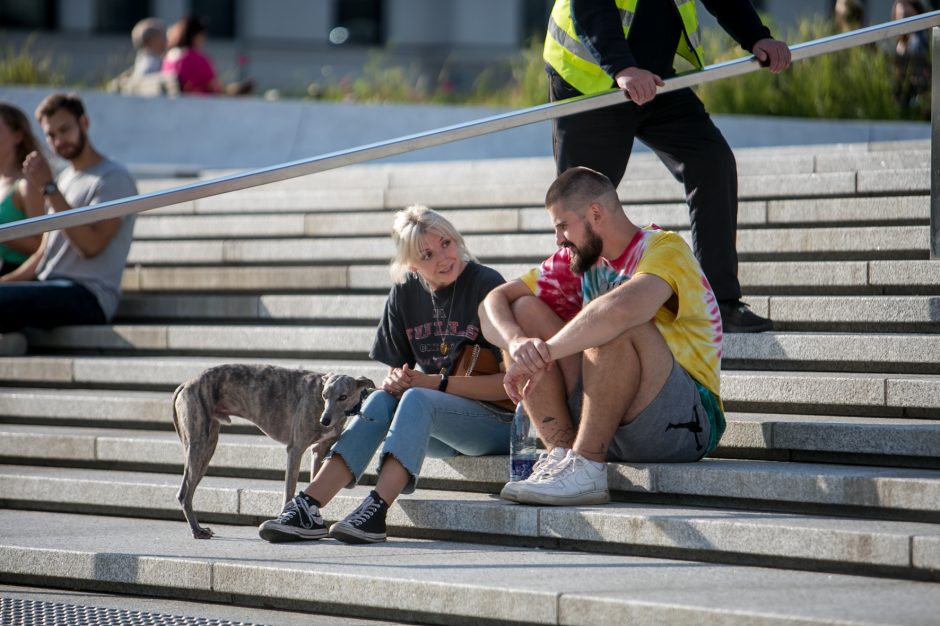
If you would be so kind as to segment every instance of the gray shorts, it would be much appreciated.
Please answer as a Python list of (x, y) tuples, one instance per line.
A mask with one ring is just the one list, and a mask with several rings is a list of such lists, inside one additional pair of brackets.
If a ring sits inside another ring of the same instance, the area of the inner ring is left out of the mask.
[[(694, 382), (690, 375), (674, 360), (672, 370), (661, 390), (649, 405), (631, 423), (618, 427), (607, 453), (607, 461), (642, 462), (690, 462), (700, 460), (706, 453), (711, 431), (711, 425)], [(582, 385), (580, 380), (568, 400), (573, 421), (577, 424), (580, 418), (583, 395)]]

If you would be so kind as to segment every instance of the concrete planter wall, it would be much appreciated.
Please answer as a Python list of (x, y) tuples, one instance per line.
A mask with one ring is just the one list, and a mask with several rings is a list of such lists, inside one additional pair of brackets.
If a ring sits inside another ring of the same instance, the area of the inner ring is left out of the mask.
[[(109, 155), (130, 165), (193, 168), (255, 168), (301, 159), (491, 116), (504, 111), (487, 107), (345, 103), (305, 101), (266, 101), (255, 98), (238, 99), (185, 97), (175, 99), (127, 97), (99, 92), (84, 92), (84, 98), (92, 124), (91, 136), (96, 146)], [(741, 116), (714, 116), (733, 148), (918, 139), (929, 138), (929, 123), (914, 122), (846, 121)], [(546, 122), (399, 156), (391, 160), (406, 161), (551, 156), (550, 126)], [(13, 88), (0, 88), (0, 99), (12, 102), (30, 114), (50, 89), (33, 87)]]

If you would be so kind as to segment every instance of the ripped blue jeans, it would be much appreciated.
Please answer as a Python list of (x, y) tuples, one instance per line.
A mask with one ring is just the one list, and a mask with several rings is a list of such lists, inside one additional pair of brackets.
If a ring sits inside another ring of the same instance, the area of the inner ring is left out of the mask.
[(330, 452), (341, 456), (354, 477), (351, 487), (359, 481), (366, 467), (381, 444), (378, 472), (386, 455), (393, 455), (410, 474), (410, 480), (402, 492), (407, 493), (414, 491), (425, 457), (442, 458), (464, 455), (473, 456), (508, 454), (512, 414), (478, 401), (430, 389), (415, 388), (407, 390), (399, 399), (381, 389), (373, 392), (363, 404), (360, 414), (352, 418)]

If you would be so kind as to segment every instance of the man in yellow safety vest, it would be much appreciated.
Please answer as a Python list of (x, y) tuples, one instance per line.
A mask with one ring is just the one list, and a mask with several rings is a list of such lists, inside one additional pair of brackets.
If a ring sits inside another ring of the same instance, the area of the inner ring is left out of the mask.
[[(733, 152), (695, 94), (689, 88), (656, 95), (664, 79), (676, 74), (673, 63), (677, 53), (700, 70), (704, 65), (695, 0), (555, 0), (544, 47), (552, 101), (604, 91), (616, 87), (624, 91), (631, 102), (553, 120), (553, 144), (558, 174), (574, 166), (585, 166), (605, 174), (615, 186), (620, 184), (631, 153), (634, 136), (652, 149), (678, 180), (684, 184), (689, 207), (694, 251), (717, 298), (725, 332), (758, 332), (772, 329), (772, 322), (754, 313), (741, 299), (741, 290), (737, 275), (736, 231), (737, 219), (737, 172)], [(775, 74), (790, 66), (790, 51), (786, 44), (772, 38), (748, 0), (700, 0), (732, 37)]]

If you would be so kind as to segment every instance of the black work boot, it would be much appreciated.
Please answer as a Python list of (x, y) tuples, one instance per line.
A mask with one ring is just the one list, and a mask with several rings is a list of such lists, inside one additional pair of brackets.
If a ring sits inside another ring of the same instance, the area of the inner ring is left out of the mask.
[(722, 328), (725, 333), (753, 333), (773, 330), (773, 324), (771, 320), (760, 316), (754, 313), (747, 304), (739, 300), (719, 302), (719, 308), (722, 320)]

